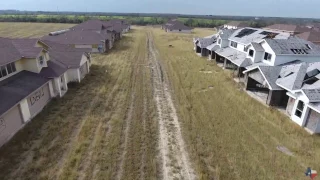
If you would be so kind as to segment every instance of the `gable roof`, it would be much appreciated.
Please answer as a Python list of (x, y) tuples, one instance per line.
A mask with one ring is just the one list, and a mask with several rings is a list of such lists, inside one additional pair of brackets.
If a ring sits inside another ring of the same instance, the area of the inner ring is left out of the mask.
[(256, 50), (255, 51), (261, 52), (265, 50), (264, 49), (261, 44), (254, 42), (251, 43), (252, 47)]
[(0, 82), (0, 97), (1, 101), (0, 106), (0, 115), (1, 115), (10, 109), (15, 105), (21, 101), (23, 99), (27, 97), (36, 90), (46, 84), (49, 80), (49, 79), (41, 77), (41, 76), (35, 73), (30, 72), (26, 71), (22, 71)]
[(57, 42), (46, 40), (39, 40), (39, 42), (43, 43), (48, 46), (48, 48), (49, 52), (54, 51), (68, 51), (66, 52), (71, 51), (71, 52), (75, 51), (82, 52), (87, 52), (87, 53), (91, 52), (91, 49), (85, 48), (76, 48), (72, 45), (68, 44), (61, 44)]
[(269, 45), (275, 53), (276, 54), (280, 54), (278, 55), (284, 54), (289, 55), (287, 54), (294, 55), (304, 55), (308, 54), (313, 55), (320, 55), (320, 47), (308, 41), (295, 37), (291, 37), (288, 39), (265, 39), (265, 40)]
[(42, 50), (43, 52), (43, 48), (38, 47), (34, 47), (37, 41), (37, 39), (18, 39), (0, 38), (0, 66), (3, 65), (13, 62), (14, 62), (22, 58), (35, 58), (39, 55)]
[(81, 59), (82, 61), (82, 56), (86, 54), (84, 52), (80, 52), (74, 51), (75, 52), (57, 51), (52, 51), (51, 53), (50, 51), (50, 56), (51, 60), (54, 60), (59, 62), (64, 65), (68, 68), (78, 68), (80, 67)]
[(67, 66), (61, 63), (60, 62), (53, 59), (51, 59), (51, 60), (47, 62), (48, 67), (44, 67), (39, 74), (41, 76), (47, 78), (54, 78), (59, 77), (63, 74), (68, 70)]

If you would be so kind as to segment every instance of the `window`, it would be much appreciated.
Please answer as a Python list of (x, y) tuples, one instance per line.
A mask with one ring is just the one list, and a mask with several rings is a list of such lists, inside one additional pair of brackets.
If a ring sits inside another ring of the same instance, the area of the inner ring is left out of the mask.
[(254, 50), (250, 49), (249, 52), (249, 56), (252, 57), (253, 57), (254, 53)]
[(245, 46), (244, 48), (244, 52), (247, 52), (248, 50), (248, 46)]
[(297, 107), (295, 114), (297, 117), (301, 118), (302, 116), (302, 115), (304, 108), (304, 103), (301, 101), (299, 101)]
[(233, 41), (231, 41), (231, 47), (237, 48), (237, 43)]
[(181, 32), (181, 29), (179, 29), (179, 32)]
[(44, 60), (43, 56), (39, 56), (38, 61), (41, 66), (44, 64)]
[(221, 39), (219, 39), (218, 42), (218, 44), (221, 44)]
[(0, 66), (0, 78), (4, 77), (15, 72), (16, 72), (16, 70), (15, 63), (11, 63), (3, 66)]
[(16, 70), (15, 63), (11, 63), (6, 66), (8, 74), (10, 74), (14, 72), (16, 72)]
[(272, 57), (272, 55), (266, 52), (265, 51), (264, 60), (266, 60), (270, 61)]

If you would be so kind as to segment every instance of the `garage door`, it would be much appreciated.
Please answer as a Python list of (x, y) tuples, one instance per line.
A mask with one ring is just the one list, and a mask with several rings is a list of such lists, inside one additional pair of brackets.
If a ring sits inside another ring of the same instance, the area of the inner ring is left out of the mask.
[(19, 106), (17, 104), (17, 106), (7, 112), (7, 113), (2, 116), (0, 116), (0, 146), (2, 145), (14, 135), (23, 125), (23, 119), (21, 115)]
[(82, 80), (86, 75), (88, 72), (88, 62), (87, 62), (81, 66), (80, 69), (80, 74)]
[(39, 113), (49, 101), (51, 97), (50, 98), (49, 84), (47, 84), (41, 88), (37, 90), (31, 95), (28, 98), (28, 103), (30, 111), (31, 117), (33, 117)]

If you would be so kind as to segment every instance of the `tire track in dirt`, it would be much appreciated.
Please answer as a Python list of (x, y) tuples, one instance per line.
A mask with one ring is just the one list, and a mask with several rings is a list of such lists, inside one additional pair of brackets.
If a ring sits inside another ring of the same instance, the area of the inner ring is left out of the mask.
[(148, 36), (148, 58), (151, 65), (152, 80), (153, 84), (154, 99), (155, 99), (158, 112), (159, 130), (159, 143), (160, 157), (162, 165), (162, 178), (166, 180), (169, 179), (187, 179), (192, 180), (197, 178), (189, 160), (188, 155), (185, 149), (185, 145), (182, 137), (181, 130), (176, 110), (173, 103), (169, 88), (168, 81), (161, 65), (161, 63), (157, 57), (156, 52), (153, 41), (152, 35), (149, 31)]

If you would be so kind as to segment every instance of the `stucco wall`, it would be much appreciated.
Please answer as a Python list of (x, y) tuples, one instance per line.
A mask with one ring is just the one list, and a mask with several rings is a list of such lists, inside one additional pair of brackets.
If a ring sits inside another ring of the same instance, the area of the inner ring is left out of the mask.
[(67, 83), (72, 82), (80, 82), (79, 69), (68, 69), (67, 73), (67, 77), (66, 80), (67, 78)]

